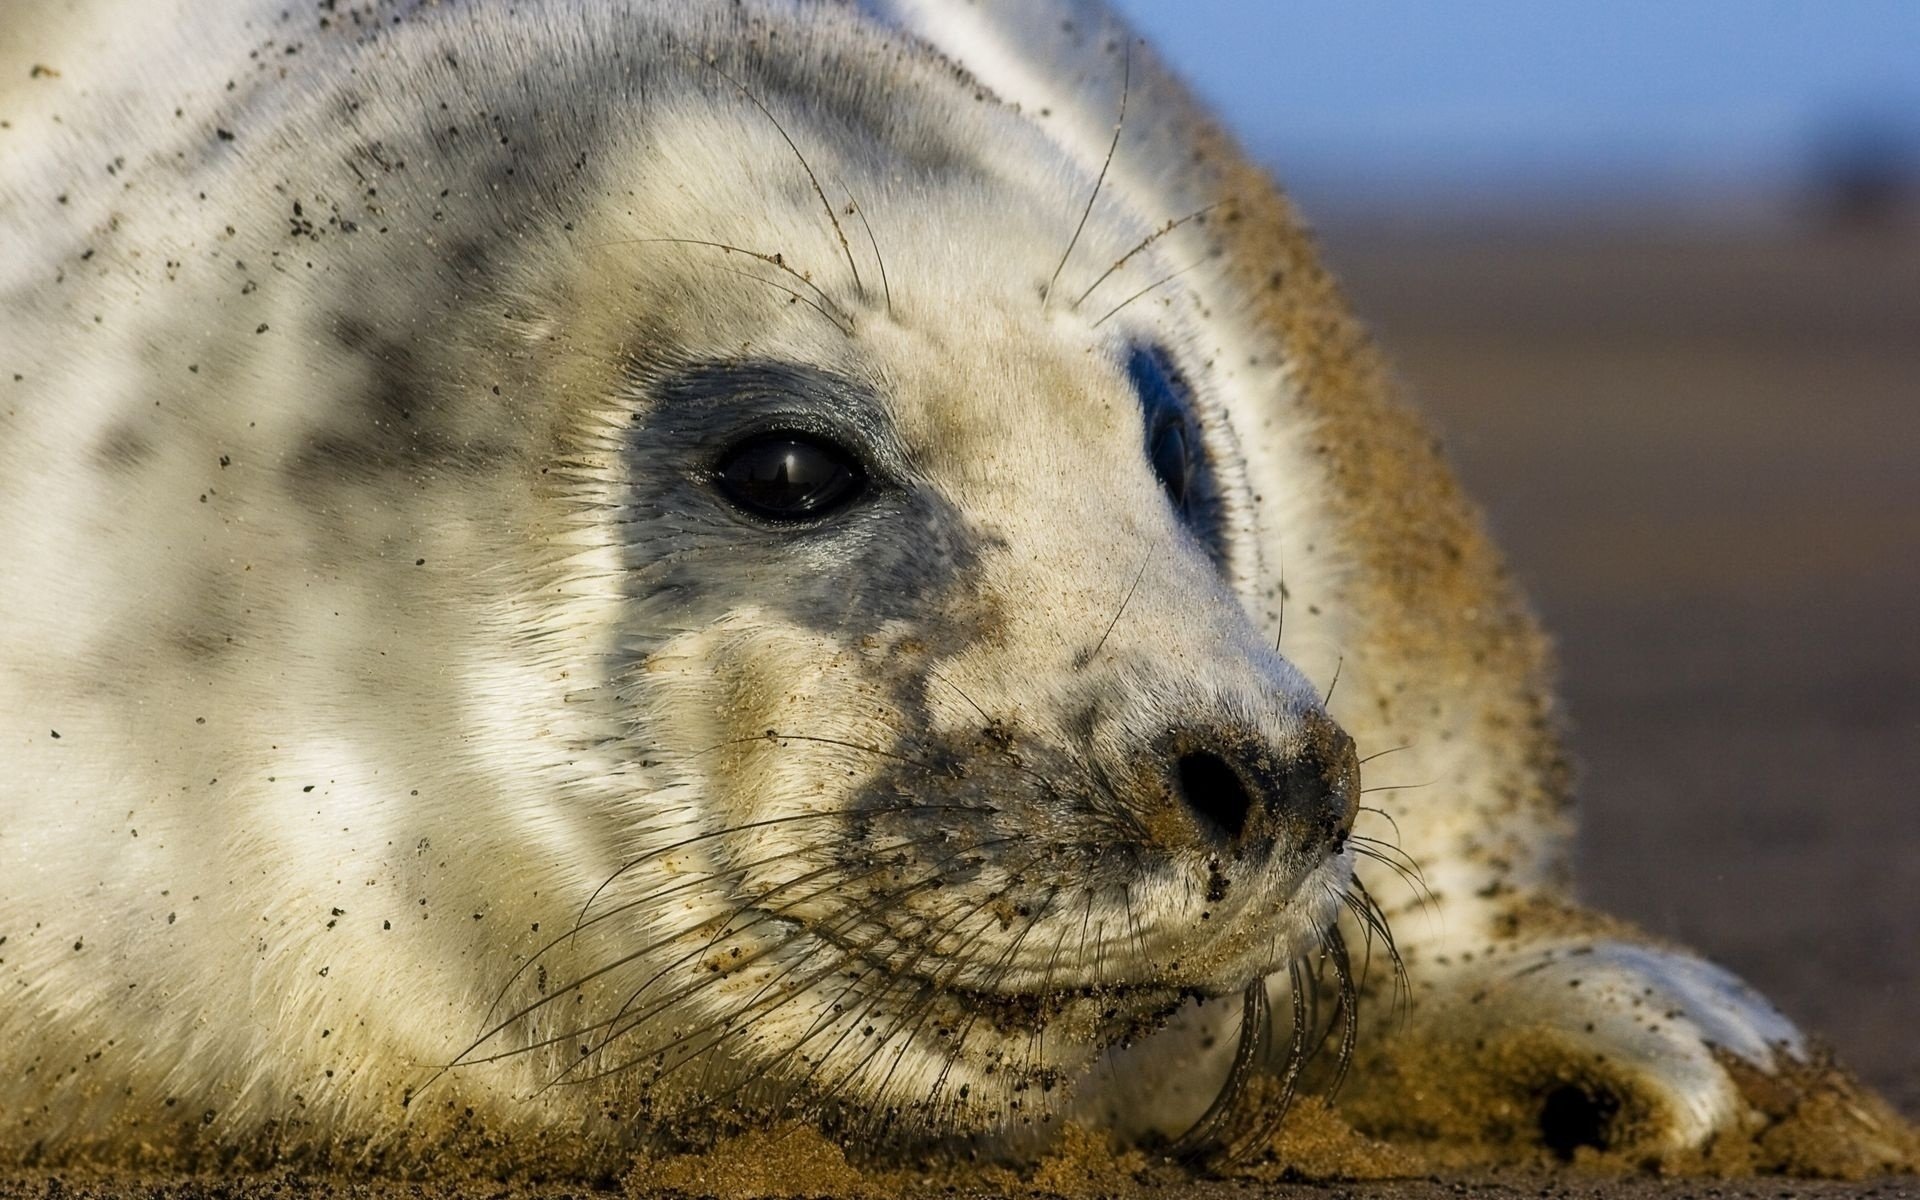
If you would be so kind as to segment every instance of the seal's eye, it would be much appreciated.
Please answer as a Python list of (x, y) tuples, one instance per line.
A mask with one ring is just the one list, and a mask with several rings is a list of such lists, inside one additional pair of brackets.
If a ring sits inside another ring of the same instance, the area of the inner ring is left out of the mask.
[(1223, 510), (1213, 457), (1201, 436), (1192, 391), (1170, 352), (1163, 346), (1152, 343), (1136, 343), (1126, 349), (1125, 370), (1143, 409), (1145, 454), (1176, 515), (1220, 567), (1227, 562)]
[(1148, 453), (1156, 474), (1176, 509), (1186, 512), (1194, 465), (1184, 415), (1174, 411), (1164, 415), (1155, 428), (1149, 430)]
[(856, 457), (843, 447), (805, 433), (783, 431), (759, 435), (730, 448), (719, 461), (714, 479), (719, 489), (730, 502), (752, 514), (777, 521), (806, 521), (823, 517), (847, 505), (865, 489), (866, 477)]
[(1146, 450), (1150, 463), (1173, 504), (1184, 517), (1191, 517), (1189, 501), (1200, 465), (1196, 459), (1197, 439), (1191, 425), (1185, 385), (1164, 349), (1156, 345), (1135, 345), (1128, 353), (1127, 372), (1142, 404), (1146, 421)]

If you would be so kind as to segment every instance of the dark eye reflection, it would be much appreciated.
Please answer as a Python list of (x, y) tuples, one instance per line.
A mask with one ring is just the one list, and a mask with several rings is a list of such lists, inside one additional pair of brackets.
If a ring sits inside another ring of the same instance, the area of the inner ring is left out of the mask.
[(866, 489), (866, 475), (857, 458), (845, 448), (812, 435), (795, 432), (775, 432), (754, 437), (729, 449), (719, 462), (715, 478), (719, 490), (732, 504), (754, 515), (776, 521), (808, 521), (824, 517), (847, 506)]
[(1156, 343), (1140, 342), (1127, 347), (1124, 369), (1142, 408), (1145, 456), (1179, 520), (1204, 547), (1217, 566), (1224, 567), (1227, 559), (1222, 505), (1214, 461), (1202, 436), (1191, 386), (1168, 348)]
[(1148, 454), (1156, 474), (1172, 503), (1183, 515), (1187, 512), (1194, 465), (1185, 419), (1176, 412), (1164, 416), (1149, 433)]

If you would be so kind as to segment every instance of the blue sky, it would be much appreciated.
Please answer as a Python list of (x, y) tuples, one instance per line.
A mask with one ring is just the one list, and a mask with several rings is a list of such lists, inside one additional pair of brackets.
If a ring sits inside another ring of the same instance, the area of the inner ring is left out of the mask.
[(1223, 112), (1253, 150), (1291, 180), (1321, 191), (1551, 191), (1597, 184), (1626, 193), (1667, 194), (1759, 189), (1791, 182), (1806, 170), (1824, 130), (1865, 124), (1889, 132), (1920, 156), (1920, 0), (1117, 0), (1143, 30)]

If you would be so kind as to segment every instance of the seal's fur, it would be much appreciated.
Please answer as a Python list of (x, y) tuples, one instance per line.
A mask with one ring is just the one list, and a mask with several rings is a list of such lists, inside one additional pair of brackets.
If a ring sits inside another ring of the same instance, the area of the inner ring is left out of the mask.
[[(896, 1136), (977, 1133), (1016, 1148), (1060, 1116), (1168, 1136), (1194, 1122), (1228, 1073), (1234, 1007), (1197, 1003), (1317, 955), (1352, 884), (1355, 847), (1395, 845), (1425, 872), (1418, 887), (1371, 876), (1406, 958), (1415, 1007), (1356, 1082), (1363, 1096), (1416, 1056), (1527, 1031), (1529, 1070), (1473, 1086), (1537, 1091), (1558, 1060), (1631, 1112), (1648, 1147), (1686, 1148), (1739, 1125), (1748, 1108), (1718, 1052), (1764, 1074), (1804, 1052), (1794, 1027), (1727, 974), (1569, 905), (1566, 797), (1540, 638), (1427, 437), (1402, 407), (1274, 189), (1104, 9), (1081, 3), (321, 4), (90, 4), (15, 9), (0, 137), (0, 733), (0, 854), (0, 1147), (12, 1158), (215, 1151), (413, 1158), (457, 1135), (535, 1133), (547, 1161), (766, 1107)], [(732, 439), (776, 427), (856, 445), (875, 487), (843, 520), (796, 532), (745, 521), (714, 495), (715, 455)], [(1208, 527), (1180, 523), (1140, 451), (1139, 371), (1177, 376), (1208, 448)], [(1258, 849), (1199, 830), (1165, 770), (1190, 742), (1333, 806), (1254, 805)], [(1352, 750), (1368, 753), (1401, 746), (1352, 831)]]

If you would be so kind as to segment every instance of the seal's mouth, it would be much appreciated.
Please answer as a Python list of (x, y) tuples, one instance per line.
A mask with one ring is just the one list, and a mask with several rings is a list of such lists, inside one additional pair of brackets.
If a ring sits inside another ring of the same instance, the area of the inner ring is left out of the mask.
[[(1103, 944), (1079, 915), (1093, 906), (1048, 914), (1043, 905), (1010, 907), (1007, 921), (967, 937), (946, 938), (928, 931), (929, 918), (876, 919), (869, 925), (851, 929), (845, 922), (792, 914), (775, 919), (829, 951), (850, 971), (889, 981), (892, 988), (967, 1014), (968, 1023), (1007, 1037), (1047, 1034), (1056, 1045), (1072, 1044), (1091, 1050), (1135, 1041), (1158, 1029), (1184, 1004), (1239, 995), (1249, 983), (1286, 970), (1292, 953), (1332, 916), (1325, 907), (1300, 903), (1297, 888), (1289, 881), (1258, 901), (1202, 915), (1187, 928), (1154, 928), (1132, 922)], [(961, 903), (955, 909), (985, 911), (990, 902)]]
[(959, 981), (961, 972), (934, 961), (921, 947), (896, 958), (871, 942), (860, 942), (829, 925), (795, 921), (798, 930), (831, 948), (851, 969), (891, 979), (898, 990), (942, 1001), (946, 1007), (967, 1014), (968, 1021), (1003, 1037), (1030, 1037), (1047, 1031), (1064, 1032), (1075, 1041), (1093, 1047), (1131, 1042), (1160, 1028), (1177, 1009), (1192, 1000), (1230, 994), (1233, 989), (1204, 988), (1162, 980), (1089, 982), (1047, 975), (1035, 981), (1010, 983), (990, 976), (991, 986), (977, 986)]
[[(1286, 1005), (1276, 1014), (1270, 995), (1271, 979), (1263, 972), (1237, 989), (1242, 1017), (1235, 1052), (1212, 1102), (1192, 1126), (1165, 1146), (1168, 1157), (1213, 1170), (1233, 1165), (1260, 1153), (1281, 1125), (1311, 1061), (1324, 1054), (1333, 1056), (1327, 1094), (1337, 1091), (1354, 1053), (1357, 1036), (1358, 983), (1339, 924), (1330, 922), (1315, 938), (1313, 947), (1284, 965)], [(909, 987), (931, 994), (965, 1018), (1005, 1038), (1027, 1038), (1064, 1029), (1084, 1044), (1126, 1046), (1157, 1032), (1179, 1009), (1197, 999), (1221, 997), (1226, 991), (1154, 984), (1114, 984), (1052, 987), (1042, 990), (984, 990), (955, 986), (931, 972), (894, 969), (860, 948), (810, 930), (836, 948)], [(1275, 1028), (1283, 1019), (1288, 1027), (1284, 1042), (1277, 1044)], [(1051, 1069), (1041, 1069), (1035, 1079), (1055, 1075)]]
[[(907, 986), (937, 992), (955, 1008), (964, 1011), (990, 1030), (1005, 1037), (1026, 1036), (1066, 1029), (1076, 1040), (1092, 1046), (1127, 1044), (1158, 1030), (1184, 1003), (1217, 994), (1193, 987), (1148, 983), (1053, 984), (1027, 989), (983, 989), (955, 985), (934, 974), (913, 970), (890, 970), (893, 977)], [(863, 960), (884, 971), (889, 967), (865, 955)]]

